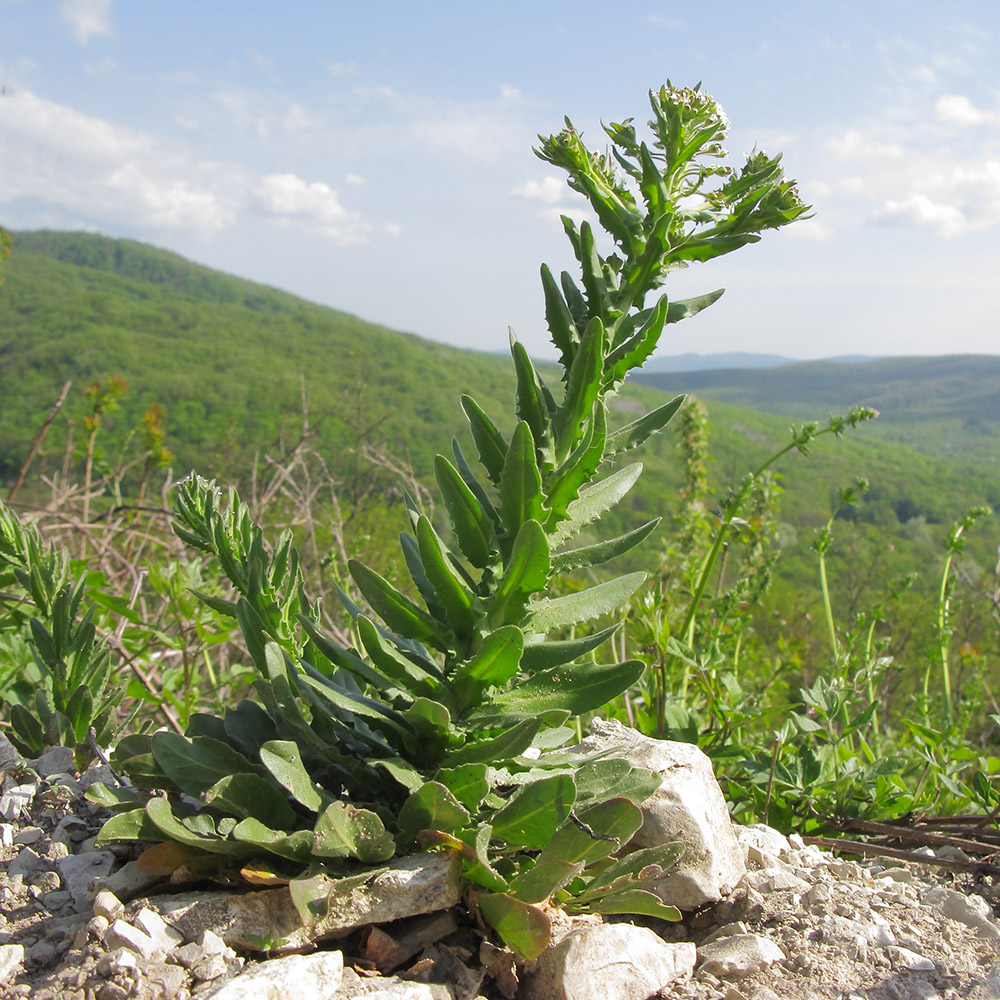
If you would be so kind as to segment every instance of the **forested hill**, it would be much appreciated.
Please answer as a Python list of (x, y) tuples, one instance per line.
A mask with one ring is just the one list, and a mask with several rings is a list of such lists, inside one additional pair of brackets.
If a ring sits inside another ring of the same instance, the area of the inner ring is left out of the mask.
[[(94, 381), (118, 375), (131, 387), (118, 412), (104, 418), (105, 444), (119, 446), (127, 432), (141, 426), (143, 411), (155, 401), (165, 409), (170, 445), (177, 454), (177, 466), (226, 476), (248, 469), (256, 451), (271, 448), (281, 434), (293, 440), (301, 424), (303, 380), (308, 390), (311, 422), (330, 452), (360, 439), (425, 450), (428, 440), (444, 446), (462, 423), (459, 393), (473, 390), (485, 405), (507, 405), (511, 383), (507, 358), (448, 347), (368, 323), (354, 316), (303, 301), (291, 295), (198, 266), (174, 254), (131, 241), (79, 233), (13, 233), (13, 253), (4, 265), (0, 304), (0, 479), (15, 475), (33, 437), (67, 378), (74, 382), (63, 416), (79, 421), (87, 406), (81, 390)], [(46, 443), (51, 452), (61, 444), (55, 429)]]
[(823, 412), (843, 409), (845, 405), (871, 405), (881, 412), (872, 432), (931, 453), (973, 454), (982, 459), (1000, 460), (1000, 355), (956, 355), (935, 357), (899, 357), (856, 362), (820, 361), (795, 363), (772, 368), (711, 370), (679, 373), (642, 372), (637, 380), (666, 391), (686, 391), (705, 399), (731, 403), (762, 411), (805, 419)]

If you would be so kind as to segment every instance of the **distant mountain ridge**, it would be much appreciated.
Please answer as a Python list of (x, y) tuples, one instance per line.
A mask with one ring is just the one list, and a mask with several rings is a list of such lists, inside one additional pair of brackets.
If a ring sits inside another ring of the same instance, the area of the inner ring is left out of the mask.
[[(800, 360), (775, 354), (744, 352), (730, 352), (703, 354), (689, 352), (678, 355), (653, 358), (644, 365), (643, 373), (670, 373), (717, 370), (722, 369), (753, 369), (777, 367), (801, 363)], [(862, 362), (876, 359), (872, 356), (860, 355), (844, 355), (823, 360), (838, 363)]]

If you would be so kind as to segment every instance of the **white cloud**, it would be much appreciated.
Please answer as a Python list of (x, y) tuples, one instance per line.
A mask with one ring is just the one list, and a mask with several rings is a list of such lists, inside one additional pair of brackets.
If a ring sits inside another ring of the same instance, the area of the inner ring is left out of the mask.
[(273, 224), (303, 228), (343, 244), (365, 239), (370, 228), (358, 214), (342, 207), (335, 191), (322, 182), (310, 183), (289, 172), (256, 177), (242, 165), (201, 160), (185, 149), (132, 129), (121, 127), (22, 91), (0, 100), (0, 145), (6, 153), (0, 161), (0, 202), (9, 204), (24, 198), (41, 204), (40, 212), (66, 226), (108, 228), (132, 232), (144, 228), (183, 229), (209, 238), (235, 223), (248, 208), (264, 213)]
[(874, 218), (882, 224), (890, 225), (897, 224), (911, 225), (922, 228), (928, 228), (940, 235), (948, 238), (960, 235), (967, 227), (967, 221), (961, 210), (954, 206), (935, 202), (925, 195), (917, 194), (900, 201), (889, 200), (874, 212)]
[(323, 182), (308, 182), (290, 173), (266, 175), (258, 184), (258, 203), (273, 224), (284, 226), (298, 225), (307, 230), (316, 232), (342, 245), (364, 241), (372, 227), (363, 222), (359, 214), (347, 211), (340, 203), (336, 191)]
[(938, 98), (935, 107), (937, 119), (962, 126), (972, 126), (993, 123), (999, 120), (997, 113), (977, 109), (969, 98), (963, 95), (947, 94)]
[(357, 71), (356, 63), (352, 61), (345, 61), (343, 62), (328, 62), (325, 64), (328, 71), (333, 75), (355, 75)]
[(897, 159), (903, 156), (904, 151), (902, 146), (897, 143), (886, 144), (855, 129), (847, 130), (842, 136), (831, 139), (828, 144), (829, 149), (840, 159)]
[(92, 36), (110, 36), (114, 34), (111, 21), (112, 5), (113, 0), (62, 0), (59, 9), (59, 16), (70, 28), (74, 36), (80, 44), (86, 45)]
[(828, 243), (834, 238), (834, 229), (815, 218), (807, 218), (796, 222), (786, 230), (792, 237), (818, 243)]
[(364, 177), (355, 173), (349, 173), (345, 175), (345, 180), (348, 184), (356, 186), (363, 186), (367, 183)]
[(567, 187), (565, 179), (556, 176), (548, 175), (540, 180), (530, 180), (517, 187), (513, 193), (528, 200), (540, 202), (546, 205), (553, 205), (564, 199), (567, 193)]
[(521, 92), (518, 87), (505, 84), (501, 84), (500, 90), (502, 98), (506, 100), (516, 100), (520, 98)]

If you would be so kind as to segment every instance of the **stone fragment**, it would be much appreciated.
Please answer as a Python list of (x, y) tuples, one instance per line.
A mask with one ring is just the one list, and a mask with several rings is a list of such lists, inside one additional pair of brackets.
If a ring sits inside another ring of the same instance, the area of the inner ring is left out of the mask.
[(315, 953), (311, 955), (292, 955), (263, 962), (245, 971), (235, 978), (202, 994), (205, 1000), (301, 1000), (327, 1000), (338, 993), (343, 974), (343, 954), (338, 951)]
[(93, 912), (96, 917), (103, 917), (109, 922), (120, 916), (123, 910), (123, 906), (121, 902), (113, 892), (106, 890), (100, 890), (95, 894), (93, 904)]
[(678, 979), (689, 976), (693, 972), (696, 958), (695, 946), (689, 942), (675, 944), (667, 943), (649, 929), (625, 924), (603, 924), (571, 931), (559, 944), (542, 953), (537, 962), (537, 971), (528, 979), (517, 995), (524, 1000), (644, 1000)]
[(921, 899), (924, 904), (938, 907), (943, 915), (978, 931), (981, 937), (1000, 940), (1000, 929), (993, 917), (992, 910), (986, 900), (977, 895), (966, 895), (939, 885), (923, 893)]
[(925, 971), (933, 971), (935, 967), (933, 961), (907, 948), (893, 946), (886, 949), (894, 970)]
[(91, 893), (91, 884), (95, 879), (109, 874), (116, 860), (115, 855), (109, 851), (99, 851), (86, 854), (69, 855), (56, 861), (56, 868), (66, 889), (70, 892), (77, 910), (82, 912), (90, 905)]
[(318, 917), (312, 928), (305, 928), (287, 887), (240, 894), (221, 892), (195, 892), (151, 899), (148, 903), (188, 940), (195, 940), (206, 928), (217, 932), (229, 946), (241, 951), (268, 951), (279, 954), (297, 950), (318, 940), (338, 936), (371, 923), (383, 923), (451, 907), (460, 900), (461, 880), (460, 859), (454, 852), (436, 852), (393, 859), (388, 865), (344, 880), (327, 878), (317, 885), (317, 896), (327, 901), (326, 913)]
[(145, 932), (153, 940), (157, 947), (167, 952), (184, 941), (183, 936), (167, 924), (160, 915), (148, 907), (144, 907), (134, 917), (131, 922), (138, 928)]
[(47, 869), (49, 860), (41, 858), (31, 847), (23, 847), (16, 857), (7, 865), (7, 874), (12, 877), (16, 876), (27, 877), (37, 872)]
[(13, 844), (24, 845), (29, 845), (34, 844), (43, 838), (44, 832), (40, 827), (34, 826), (24, 826), (13, 838)]
[(24, 947), (20, 944), (6, 944), (0, 946), (0, 988), (12, 985), (15, 978), (20, 971), (24, 961)]
[(778, 831), (764, 824), (748, 824), (746, 825), (734, 825), (734, 834), (739, 842), (746, 850), (752, 847), (777, 857), (791, 850), (790, 840)]
[(12, 768), (21, 761), (21, 757), (18, 751), (4, 734), (0, 732), (0, 773)]
[(121, 902), (126, 902), (139, 896), (153, 886), (162, 881), (160, 877), (150, 875), (141, 871), (135, 861), (130, 861), (117, 870), (104, 875), (95, 880), (94, 890), (107, 890), (113, 893)]
[(745, 874), (744, 851), (736, 837), (723, 794), (715, 778), (710, 759), (695, 745), (650, 738), (613, 720), (594, 719), (591, 726), (591, 735), (574, 749), (582, 753), (605, 750), (637, 767), (647, 768), (661, 777), (661, 787), (642, 804), (643, 824), (631, 843), (635, 848), (657, 846), (677, 842), (684, 844), (684, 853), (677, 865), (657, 881), (647, 884), (667, 903), (689, 910), (717, 902), (731, 892)]
[(13, 846), (14, 840), (14, 835), (15, 827), (9, 823), (0, 823), (0, 847), (7, 848)]
[(746, 884), (752, 888), (764, 894), (780, 891), (807, 892), (810, 888), (810, 884), (784, 868), (771, 868), (762, 870), (749, 871), (746, 875)]
[(38, 787), (36, 783), (27, 783), (19, 785), (15, 785), (7, 789), (0, 797), (0, 819), (11, 821), (15, 820), (23, 813), (27, 813), (35, 796)]
[(753, 973), (785, 958), (784, 952), (775, 942), (766, 937), (753, 934), (742, 934), (728, 937), (705, 945), (698, 949), (699, 971), (719, 977), (742, 977)]
[(147, 933), (118, 918), (110, 925), (104, 936), (104, 943), (110, 949), (126, 948), (150, 960), (159, 949), (156, 943)]
[(64, 747), (54, 747), (44, 752), (38, 759), (27, 763), (40, 777), (49, 777), (59, 774), (67, 774), (74, 775), (76, 771), (72, 749)]

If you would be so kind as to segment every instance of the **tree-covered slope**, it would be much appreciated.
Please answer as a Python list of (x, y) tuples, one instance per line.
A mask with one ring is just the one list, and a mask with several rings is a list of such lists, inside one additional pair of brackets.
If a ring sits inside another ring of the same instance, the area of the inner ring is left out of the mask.
[[(364, 322), (359, 318), (196, 265), (174, 254), (130, 241), (77, 233), (15, 233), (0, 295), (0, 396), (6, 401), (0, 413), (0, 477), (10, 479), (21, 465), (31, 439), (66, 379), (74, 382), (63, 416), (79, 421), (87, 406), (81, 391), (90, 383), (117, 374), (131, 386), (118, 412), (105, 422), (109, 439), (120, 445), (128, 431), (140, 426), (142, 413), (153, 401), (165, 407), (168, 443), (177, 456), (176, 467), (230, 475), (248, 467), (256, 451), (270, 447), (282, 432), (292, 437), (300, 426), (302, 383), (310, 396), (310, 418), (328, 455), (356, 442), (359, 436), (412, 448), (420, 459), (430, 441), (446, 443), (462, 424), (457, 395), (472, 388), (488, 404), (507, 396), (509, 363), (502, 357), (455, 349)], [(61, 446), (57, 427), (47, 443), (50, 452)]]

